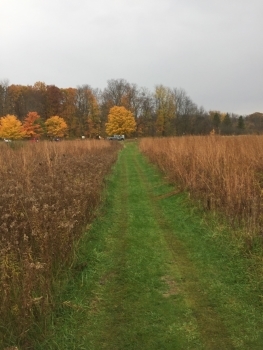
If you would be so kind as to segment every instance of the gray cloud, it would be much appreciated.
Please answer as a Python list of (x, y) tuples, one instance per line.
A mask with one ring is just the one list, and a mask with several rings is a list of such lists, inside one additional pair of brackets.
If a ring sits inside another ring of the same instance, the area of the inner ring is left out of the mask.
[(262, 85), (263, 67), (263, 26), (261, 18), (263, 11), (263, 4), (261, 0), (232, 1), (220, 0), (99, 0), (95, 1), (87, 0), (2, 0), (0, 15), (0, 43), (1, 47), (0, 64), (0, 79), (8, 78), (11, 83), (28, 85), (40, 81), (62, 87), (72, 87), (83, 84), (88, 84), (95, 88), (105, 88), (108, 79), (124, 78), (130, 82), (153, 90), (156, 84), (184, 88), (194, 102), (208, 110), (213, 109), (243, 114), (259, 111), (263, 112), (263, 89)]

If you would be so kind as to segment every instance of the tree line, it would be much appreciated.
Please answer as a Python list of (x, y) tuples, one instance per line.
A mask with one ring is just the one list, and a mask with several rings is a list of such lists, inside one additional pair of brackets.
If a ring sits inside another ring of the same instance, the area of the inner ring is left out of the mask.
[(23, 123), (29, 112), (35, 112), (40, 116), (43, 123), (53, 116), (58, 116), (64, 120), (68, 128), (68, 136), (73, 138), (84, 136), (93, 138), (99, 135), (106, 136), (106, 126), (110, 109), (115, 106), (122, 106), (132, 113), (136, 122), (134, 136), (206, 135), (211, 133), (222, 134), (239, 134), (263, 131), (263, 114), (255, 112), (254, 119), (218, 111), (208, 111), (194, 103), (184, 90), (176, 88), (172, 89), (159, 84), (151, 91), (130, 83), (123, 79), (111, 79), (104, 90), (95, 89), (88, 85), (83, 85), (76, 88), (60, 88), (54, 85), (47, 85), (43, 82), (37, 82), (33, 85), (9, 85), (8, 81), (0, 81), (0, 116), (13, 115)]

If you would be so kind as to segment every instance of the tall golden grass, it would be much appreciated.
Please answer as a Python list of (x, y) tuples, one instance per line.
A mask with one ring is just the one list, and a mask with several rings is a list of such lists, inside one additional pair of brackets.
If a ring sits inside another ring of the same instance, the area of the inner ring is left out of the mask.
[(263, 162), (263, 136), (232, 136), (228, 137), (218, 136), (184, 136), (186, 137), (163, 138), (146, 138), (141, 140), (140, 145), (141, 150), (168, 176), (171, 181), (177, 184), (184, 190), (189, 191), (192, 197), (202, 200), (204, 206), (210, 210), (215, 210), (220, 212), (227, 216), (231, 223), (237, 225), (241, 225), (246, 228), (247, 235), (252, 236), (261, 233), (263, 221), (262, 209)]
[[(101, 192), (105, 176), (116, 159), (119, 144), (106, 141), (92, 141), (44, 142), (35, 143), (25, 142), (22, 147), (12, 147), (3, 143), (0, 148), (0, 308), (0, 344), (2, 339), (19, 339), (20, 344), (26, 343), (27, 335), (33, 323), (44, 322), (54, 303), (52, 292), (58, 271), (72, 261), (72, 254), (74, 242), (80, 237), (83, 228), (90, 220), (101, 197)], [(19, 145), (14, 142), (13, 146)]]

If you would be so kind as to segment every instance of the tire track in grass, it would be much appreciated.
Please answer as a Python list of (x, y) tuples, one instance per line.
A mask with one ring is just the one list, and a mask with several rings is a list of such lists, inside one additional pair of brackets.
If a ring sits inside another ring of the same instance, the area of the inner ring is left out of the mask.
[(99, 291), (94, 291), (95, 296), (99, 294), (102, 301), (98, 303), (95, 316), (90, 314), (89, 321), (92, 322), (97, 318), (96, 326), (87, 338), (90, 349), (111, 349), (111, 347), (119, 337), (119, 325), (125, 322), (125, 314), (121, 301), (125, 292), (126, 287), (121, 281), (121, 275), (125, 265), (127, 250), (128, 210), (127, 190), (129, 186), (127, 172), (127, 163), (123, 159), (123, 154), (120, 154), (119, 161), (116, 167), (116, 172), (115, 177), (119, 180), (115, 180), (114, 188), (111, 189), (111, 203), (106, 222), (106, 226), (108, 226), (107, 234), (105, 238), (106, 243), (105, 245), (106, 263), (101, 274), (98, 281), (99, 287)]
[[(171, 249), (175, 263), (179, 261), (178, 265), (181, 272), (182, 291), (190, 308), (198, 323), (203, 342), (208, 349), (224, 348), (229, 349), (262, 349), (263, 339), (263, 333), (262, 326), (263, 318), (261, 294), (261, 288), (258, 288), (258, 280), (257, 273), (251, 274), (251, 270), (256, 265), (253, 257), (244, 256), (237, 243), (231, 236), (232, 232), (212, 217), (189, 205), (189, 201), (185, 194), (169, 195), (174, 192), (174, 186), (162, 183), (160, 175), (156, 175), (152, 169), (152, 165), (145, 167), (145, 158), (140, 156), (135, 159), (140, 165), (146, 184), (150, 183), (150, 192), (157, 209), (156, 214), (160, 219), (160, 223), (166, 231), (166, 238), (168, 245)], [(219, 323), (214, 322), (215, 316)], [(202, 223), (205, 218), (206, 224)]]
[(121, 302), (120, 302), (124, 297), (126, 290), (126, 286), (122, 282), (122, 277), (121, 279), (122, 272), (126, 265), (126, 259), (128, 244), (127, 240), (128, 224), (128, 189), (129, 185), (128, 181), (127, 166), (125, 159), (121, 162), (123, 155), (121, 155), (119, 160), (121, 163), (121, 168), (119, 164), (118, 179), (118, 184), (114, 202), (115, 206), (112, 219), (113, 222), (118, 222), (116, 229), (112, 231), (112, 236), (115, 241), (115, 245), (112, 246), (114, 259), (115, 259), (112, 271), (109, 274), (110, 278), (105, 278), (105, 294), (108, 296), (106, 304), (107, 312), (109, 316), (107, 323), (104, 326), (103, 343), (99, 341), (101, 347), (104, 348), (110, 349), (112, 344), (114, 344), (115, 340), (119, 338), (119, 325), (125, 322), (125, 311)]
[[(96, 267), (101, 270), (92, 293), (94, 297), (89, 301), (90, 311), (88, 316), (87, 329), (83, 329), (82, 334), (88, 344), (88, 349), (92, 350), (103, 349), (144, 349), (155, 350), (164, 349), (219, 349), (232, 349), (221, 333), (216, 346), (210, 338), (212, 334), (212, 326), (207, 324), (207, 334), (204, 334), (205, 322), (202, 323), (205, 311), (198, 315), (203, 299), (197, 296), (195, 289), (198, 289), (197, 274), (179, 243), (174, 241), (169, 246), (168, 241), (170, 229), (160, 212), (144, 173), (146, 164), (140, 165), (138, 161), (138, 150), (134, 149), (133, 145), (129, 145), (120, 156), (113, 182), (114, 186), (111, 190), (111, 207), (105, 222), (108, 229), (104, 244), (105, 266)], [(219, 326), (218, 316), (212, 313), (213, 325)], [(190, 266), (190, 271), (186, 271), (184, 266)], [(198, 306), (192, 303), (194, 299)]]
[[(99, 303), (96, 316), (89, 315), (89, 320), (93, 325), (89, 337), (89, 349), (139, 349), (148, 350), (171, 349), (203, 349), (194, 321), (194, 317), (189, 313), (189, 309), (170, 278), (170, 269), (167, 257), (170, 253), (167, 249), (167, 245), (158, 222), (155, 217), (152, 199), (146, 189), (133, 157), (134, 150), (129, 146), (123, 152), (116, 167), (115, 180), (118, 196), (114, 195), (113, 206), (111, 212), (114, 230), (109, 230), (107, 240), (111, 242), (110, 247), (107, 248), (108, 260), (111, 256), (112, 264), (111, 269), (106, 271), (109, 278), (103, 277), (103, 285), (99, 287), (101, 302)], [(176, 308), (172, 298), (167, 297), (167, 293), (177, 298)]]
[[(145, 174), (145, 161), (139, 162), (138, 153), (134, 151), (134, 163), (146, 190), (147, 194), (151, 199), (154, 215), (161, 229), (161, 233), (164, 237), (167, 244), (167, 248), (171, 252), (172, 258), (172, 269), (178, 272), (179, 270), (180, 280), (179, 282), (175, 275), (176, 282), (173, 283), (178, 286), (184, 296), (186, 303), (190, 309), (193, 316), (196, 320), (203, 344), (205, 349), (235, 349), (232, 343), (227, 330), (221, 318), (211, 304), (211, 302), (207, 297), (205, 292), (199, 282), (198, 272), (197, 270), (189, 258), (186, 250), (184, 246), (176, 236), (176, 233), (166, 220), (162, 213), (161, 207), (158, 205), (158, 201), (164, 199), (168, 198), (171, 196), (179, 193), (173, 189), (172, 194), (162, 194), (157, 197), (153, 195), (151, 184)], [(167, 283), (172, 283), (170, 278)], [(176, 301), (174, 306), (176, 309)]]

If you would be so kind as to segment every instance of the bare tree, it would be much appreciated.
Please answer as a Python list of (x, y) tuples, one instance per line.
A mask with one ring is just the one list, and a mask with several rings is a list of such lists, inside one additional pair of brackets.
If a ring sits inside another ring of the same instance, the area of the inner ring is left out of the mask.
[(129, 83), (124, 79), (120, 79), (114, 80), (116, 79), (112, 79), (107, 81), (108, 84), (103, 93), (104, 99), (104, 101), (108, 103), (110, 107), (115, 106), (121, 106), (122, 104), (123, 97), (127, 94), (129, 87)]
[(3, 79), (5, 80), (0, 81), (0, 117), (4, 116), (5, 115), (8, 113), (8, 90), (9, 82), (7, 79)]

